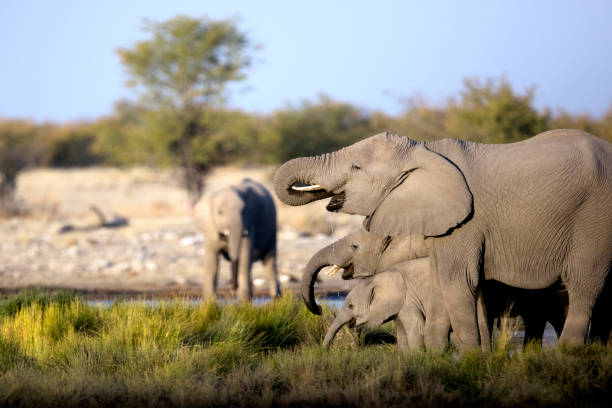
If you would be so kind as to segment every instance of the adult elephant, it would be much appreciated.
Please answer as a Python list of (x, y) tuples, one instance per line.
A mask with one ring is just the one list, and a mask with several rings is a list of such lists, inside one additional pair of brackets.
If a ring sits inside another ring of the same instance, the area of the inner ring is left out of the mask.
[(290, 205), (302, 205), (312, 201), (332, 197), (327, 210), (367, 216), (365, 228), (379, 235), (422, 235), (428, 238), (432, 267), (437, 270), (453, 329), (464, 348), (476, 347), (480, 342), (477, 323), (476, 296), (481, 279), (492, 279), (517, 288), (532, 289), (546, 288), (560, 281), (567, 287), (569, 302), (568, 315), (560, 338), (561, 342), (585, 342), (593, 306), (612, 266), (612, 144), (587, 133), (574, 130), (553, 130), (518, 143), (497, 145), (481, 144), (451, 139), (419, 143), (408, 138), (387, 133), (374, 136), (333, 153), (291, 160), (283, 165), (275, 174), (275, 192), (282, 201)]
[(262, 184), (246, 178), (236, 185), (215, 192), (200, 199), (194, 208), (194, 217), (196, 224), (203, 232), (205, 240), (205, 267), (203, 293), (205, 299), (215, 297), (217, 282), (219, 255), (231, 262), (232, 288), (236, 290), (238, 299), (247, 300), (252, 297), (251, 267), (253, 262), (262, 260), (268, 276), (270, 296), (278, 296), (280, 291), (277, 275), (276, 255), (277, 251), (277, 237), (276, 210), (272, 196)]

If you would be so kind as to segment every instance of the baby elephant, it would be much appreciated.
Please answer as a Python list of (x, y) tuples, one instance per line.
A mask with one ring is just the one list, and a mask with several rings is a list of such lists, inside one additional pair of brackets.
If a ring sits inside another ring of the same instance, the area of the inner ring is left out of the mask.
[(205, 196), (198, 201), (194, 208), (194, 217), (196, 224), (203, 232), (205, 240), (205, 267), (203, 293), (205, 299), (215, 297), (217, 282), (219, 255), (231, 262), (231, 270), (232, 286), (240, 300), (249, 300), (252, 296), (251, 266), (254, 261), (262, 261), (267, 272), (271, 297), (281, 294), (277, 276), (276, 256), (277, 252), (277, 237), (276, 210), (272, 196), (263, 185), (245, 177), (238, 185), (229, 187)]
[(400, 350), (425, 348), (424, 331), (426, 316), (429, 323), (434, 323), (445, 329), (446, 344), (450, 333), (450, 321), (439, 288), (435, 283), (429, 265), (429, 258), (426, 257), (400, 263), (369, 278), (359, 280), (353, 289), (349, 292), (341, 309), (327, 332), (323, 345), (327, 347), (341, 327), (347, 323), (349, 327), (376, 326), (395, 318), (397, 345)]

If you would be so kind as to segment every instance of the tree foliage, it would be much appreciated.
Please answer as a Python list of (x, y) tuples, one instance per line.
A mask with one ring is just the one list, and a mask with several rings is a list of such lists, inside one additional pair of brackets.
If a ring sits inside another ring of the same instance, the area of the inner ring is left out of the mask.
[(27, 167), (37, 165), (43, 162), (45, 153), (45, 141), (40, 139), (37, 126), (28, 121), (12, 120), (0, 121), (0, 212), (9, 211), (14, 204), (14, 196), (18, 174)]
[(465, 79), (464, 84), (465, 89), (461, 93), (459, 101), (452, 100), (449, 105), (446, 123), (446, 129), (449, 136), (488, 143), (509, 143), (519, 141), (539, 133), (547, 129), (548, 117), (539, 113), (533, 106), (534, 88), (529, 89), (522, 95), (515, 93), (508, 81), (504, 79), (497, 81), (490, 79), (486, 80), (484, 84), (476, 79)]
[(322, 95), (318, 103), (303, 102), (300, 107), (291, 107), (278, 111), (272, 116), (263, 138), (263, 146), (267, 151), (268, 161), (281, 162), (294, 157), (314, 155), (336, 150), (344, 146), (351, 144), (367, 135), (372, 131), (370, 124), (370, 117), (366, 112), (349, 104), (335, 102)]
[(148, 109), (142, 117), (150, 142), (148, 146), (160, 156), (180, 165), (183, 169), (184, 183), (194, 200), (198, 198), (203, 188), (202, 177), (214, 163), (206, 150), (211, 150), (209, 144), (218, 145), (211, 137), (211, 125), (204, 120), (210, 115), (207, 111), (222, 104), (226, 96), (226, 87), (229, 82), (244, 79), (244, 69), (250, 65), (250, 44), (245, 34), (239, 31), (234, 22), (228, 20), (216, 21), (205, 18), (196, 19), (184, 16), (178, 16), (168, 21), (160, 23), (147, 23), (146, 30), (151, 34), (149, 39), (139, 42), (132, 47), (119, 49), (118, 53), (130, 77), (128, 84), (139, 91), (142, 102)]
[(187, 132), (180, 112), (139, 102), (117, 102), (112, 114), (94, 121), (65, 124), (38, 124), (16, 120), (0, 120), (0, 180), (4, 180), (5, 197), (11, 197), (19, 171), (29, 166), (49, 165), (58, 167), (100, 164), (113, 165), (151, 165), (174, 166), (183, 164), (183, 148), (187, 151), (192, 162), (205, 169), (222, 164), (275, 164), (296, 157), (332, 151), (374, 134), (386, 131), (407, 136), (417, 140), (431, 140), (449, 137), (488, 143), (512, 142), (524, 139), (548, 129), (571, 128), (584, 130), (612, 142), (612, 108), (600, 118), (561, 111), (553, 114), (550, 110), (538, 111), (533, 105), (533, 89), (523, 94), (515, 92), (507, 82), (490, 80), (482, 82), (470, 80), (458, 98), (440, 106), (433, 106), (418, 98), (408, 100), (404, 111), (398, 115), (388, 115), (377, 111), (370, 112), (353, 105), (336, 101), (323, 95), (316, 101), (305, 101), (296, 106), (288, 106), (270, 114), (256, 114), (214, 106), (207, 106), (192, 110), (191, 128), (187, 128), (189, 137), (181, 138)]

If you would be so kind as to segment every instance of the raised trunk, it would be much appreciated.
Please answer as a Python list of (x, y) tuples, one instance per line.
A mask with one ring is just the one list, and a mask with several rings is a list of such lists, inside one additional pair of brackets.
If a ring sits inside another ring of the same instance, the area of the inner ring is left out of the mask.
[[(333, 195), (330, 191), (335, 185), (334, 181), (329, 179), (334, 177), (333, 172), (329, 171), (332, 158), (331, 154), (325, 154), (320, 156), (300, 158), (294, 159), (287, 162), (278, 169), (274, 178), (274, 187), (277, 197), (286, 204), (294, 206), (303, 205), (314, 201), (330, 197)], [(307, 185), (320, 185), (323, 189), (311, 191), (296, 191), (293, 187), (298, 184)]]
[(322, 314), (320, 306), (316, 304), (314, 293), (314, 285), (321, 269), (327, 266), (336, 265), (342, 268), (347, 267), (350, 262), (350, 258), (347, 253), (348, 243), (345, 238), (343, 238), (321, 249), (311, 257), (303, 272), (301, 284), (301, 295), (308, 309), (313, 313), (318, 315)]
[(324, 347), (328, 347), (331, 342), (334, 338), (337, 333), (343, 326), (351, 321), (352, 317), (342, 311), (338, 315), (334, 320), (328, 330), (324, 339), (323, 344)]

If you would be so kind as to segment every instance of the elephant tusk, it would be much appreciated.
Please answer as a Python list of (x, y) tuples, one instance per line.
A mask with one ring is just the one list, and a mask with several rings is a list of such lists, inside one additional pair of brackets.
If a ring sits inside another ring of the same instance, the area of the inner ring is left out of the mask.
[(308, 192), (312, 191), (323, 190), (323, 189), (320, 185), (316, 184), (315, 185), (301, 186), (300, 187), (296, 186), (294, 186), (290, 187), (294, 190), (302, 192)]
[(332, 276), (342, 269), (342, 268), (336, 265), (332, 265), (331, 268), (328, 269), (326, 273), (328, 277), (329, 276)]

